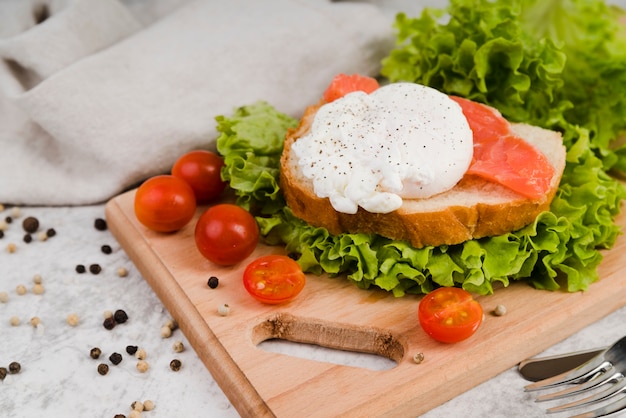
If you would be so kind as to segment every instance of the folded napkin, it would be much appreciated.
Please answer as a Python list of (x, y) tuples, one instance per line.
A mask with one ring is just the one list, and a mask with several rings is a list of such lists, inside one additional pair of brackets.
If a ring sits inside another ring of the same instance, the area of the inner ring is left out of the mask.
[(264, 100), (287, 114), (298, 117), (306, 105), (316, 102), (329, 81), (338, 73), (378, 74), (380, 62), (393, 45), (392, 16), (372, 4), (318, 0), (283, 0), (261, 1), (239, 0), (126, 0), (4, 0), (0, 6), (0, 202), (27, 205), (79, 205), (103, 202), (153, 174), (168, 172), (176, 158), (191, 149), (214, 148), (216, 133), (214, 116), (231, 113), (236, 107)]

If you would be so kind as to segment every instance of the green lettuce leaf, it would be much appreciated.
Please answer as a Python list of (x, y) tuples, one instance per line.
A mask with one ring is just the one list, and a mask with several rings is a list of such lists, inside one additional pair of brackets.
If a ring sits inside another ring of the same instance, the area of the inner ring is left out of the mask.
[(346, 278), (362, 289), (378, 287), (398, 296), (426, 293), (440, 286), (457, 286), (478, 294), (491, 294), (497, 286), (508, 286), (511, 280), (523, 280), (539, 289), (577, 291), (584, 290), (597, 279), (597, 267), (602, 259), (601, 250), (611, 248), (620, 232), (614, 221), (626, 192), (622, 184), (607, 174), (609, 169), (623, 170), (626, 165), (624, 148), (615, 145), (614, 140), (624, 128), (626, 91), (624, 37), (609, 9), (600, 1), (556, 1), (452, 0), (447, 10), (426, 9), (418, 19), (399, 14), (396, 19), (398, 45), (383, 62), (382, 75), (390, 81), (413, 81), (497, 107), (509, 120), (529, 123), (562, 132), (567, 151), (567, 162), (560, 186), (549, 212), (542, 213), (533, 223), (518, 231), (452, 246), (429, 247), (417, 249), (406, 243), (371, 234), (350, 234), (332, 235), (322, 228), (316, 228), (296, 218), (285, 204), (279, 188), (279, 160), (284, 134), (298, 122), (263, 102), (239, 108), (230, 117), (218, 116), (218, 149), (227, 161), (223, 176), (235, 191), (240, 204), (255, 211), (262, 235), (269, 244), (285, 245), (288, 251), (299, 256), (298, 261), (305, 272)]

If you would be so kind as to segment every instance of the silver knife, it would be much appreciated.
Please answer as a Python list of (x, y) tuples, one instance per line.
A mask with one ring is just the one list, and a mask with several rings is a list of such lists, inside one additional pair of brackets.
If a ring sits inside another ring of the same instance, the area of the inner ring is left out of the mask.
[(535, 357), (527, 359), (519, 363), (518, 370), (522, 377), (530, 381), (539, 381), (573, 369), (583, 364), (606, 349), (605, 347), (600, 349), (594, 349), (544, 357)]

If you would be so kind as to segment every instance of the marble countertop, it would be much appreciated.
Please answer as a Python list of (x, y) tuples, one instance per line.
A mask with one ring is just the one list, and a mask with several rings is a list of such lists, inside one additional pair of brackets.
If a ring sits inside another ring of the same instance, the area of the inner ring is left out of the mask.
[[(104, 218), (104, 205), (91, 206), (50, 208), (46, 207), (5, 208), (0, 213), (0, 222), (4, 235), (0, 240), (0, 293), (0, 300), (9, 299), (0, 303), (0, 368), (17, 361), (21, 367), (19, 373), (7, 375), (0, 385), (0, 415), (7, 418), (76, 416), (113, 418), (117, 413), (130, 417), (132, 402), (151, 400), (155, 406), (153, 410), (143, 412), (142, 417), (235, 417), (239, 415), (193, 350), (180, 330), (176, 328), (168, 338), (162, 336), (162, 329), (172, 318), (108, 230), (98, 230), (94, 221)], [(423, 415), (427, 418), (459, 416), (470, 417), (542, 417), (546, 405), (535, 403), (532, 396), (522, 391), (526, 381), (512, 368)], [(545, 351), (546, 355), (608, 345), (626, 333), (625, 307)], [(319, 360), (375, 368), (385, 366), (365, 355), (338, 352), (292, 344), (265, 348)], [(103, 325), (106, 312), (126, 311), (128, 320), (108, 330)], [(23, 220), (30, 216), (36, 217), (40, 224), (30, 243), (24, 242)], [(145, 350), (149, 370), (142, 372), (137, 369), (138, 359), (125, 351), (128, 345)], [(114, 353), (122, 354), (122, 362), (114, 366), (109, 358)], [(178, 371), (170, 369), (170, 361), (179, 359), (183, 367)], [(99, 359), (91, 359), (90, 352), (96, 346), (103, 352)], [(110, 368), (105, 376), (98, 373), (99, 363), (106, 363)], [(174, 348), (175, 342), (182, 342), (185, 350), (178, 353)], [(98, 265), (102, 270), (97, 274), (90, 272), (90, 265)], [(56, 233), (45, 239), (40, 235), (51, 229)], [(76, 265), (84, 265), (87, 271), (81, 274), (76, 271)], [(110, 255), (102, 251), (102, 245), (111, 247)], [(70, 325), (72, 313), (79, 322)], [(120, 275), (120, 269), (126, 269), (127, 275)], [(27, 291), (20, 296), (19, 286)], [(3, 224), (8, 216), (13, 222)], [(21, 322), (17, 325), (10, 323), (16, 319)], [(42, 285), (35, 286), (39, 277)]]

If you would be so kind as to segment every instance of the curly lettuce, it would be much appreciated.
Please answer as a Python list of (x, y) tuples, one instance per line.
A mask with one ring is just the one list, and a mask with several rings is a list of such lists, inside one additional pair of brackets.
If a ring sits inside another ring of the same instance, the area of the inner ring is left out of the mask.
[[(398, 45), (383, 62), (382, 74), (391, 81), (413, 81), (497, 107), (508, 119), (562, 131), (567, 149), (567, 162), (560, 186), (549, 212), (541, 213), (533, 223), (518, 231), (452, 246), (414, 248), (406, 242), (396, 241), (373, 234), (330, 234), (323, 228), (314, 227), (296, 218), (285, 204), (279, 186), (279, 161), (285, 132), (297, 125), (296, 121), (263, 102), (241, 107), (230, 117), (218, 116), (218, 150), (227, 160), (223, 175), (236, 192), (239, 204), (256, 212), (262, 235), (268, 243), (285, 245), (288, 251), (298, 255), (298, 260), (304, 271), (334, 277), (346, 277), (362, 289), (377, 287), (391, 292), (396, 296), (427, 293), (439, 286), (457, 286), (479, 294), (491, 294), (497, 286), (508, 286), (511, 280), (523, 280), (539, 289), (581, 291), (598, 279), (597, 268), (602, 259), (601, 250), (611, 248), (620, 232), (615, 220), (626, 192), (622, 184), (607, 173), (611, 169), (622, 169), (624, 151), (612, 143), (626, 123), (623, 103), (626, 98), (626, 84), (617, 70), (626, 65), (626, 58), (614, 47), (624, 41), (613, 19), (602, 2), (547, 1), (453, 0), (447, 10), (426, 9), (420, 17), (411, 19), (402, 14), (397, 15)], [(537, 15), (562, 19), (565, 12), (556, 8), (566, 8), (568, 18), (555, 25), (577, 25), (582, 30), (595, 32), (566, 39), (551, 25), (538, 26)], [(600, 54), (605, 63), (590, 63), (594, 54)], [(614, 83), (607, 92), (596, 87), (607, 83)], [(590, 37), (596, 40), (592, 48), (587, 45)]]

